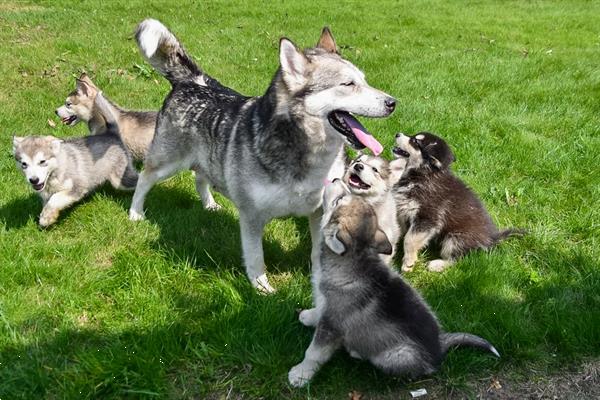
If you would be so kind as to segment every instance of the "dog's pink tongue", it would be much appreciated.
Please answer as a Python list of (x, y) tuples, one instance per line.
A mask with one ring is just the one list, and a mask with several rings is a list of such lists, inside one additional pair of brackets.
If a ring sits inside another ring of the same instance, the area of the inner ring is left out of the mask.
[(375, 156), (379, 155), (383, 151), (383, 147), (364, 127), (361, 123), (349, 114), (344, 113), (343, 117), (345, 121), (352, 130), (357, 139), (364, 145), (372, 151)]

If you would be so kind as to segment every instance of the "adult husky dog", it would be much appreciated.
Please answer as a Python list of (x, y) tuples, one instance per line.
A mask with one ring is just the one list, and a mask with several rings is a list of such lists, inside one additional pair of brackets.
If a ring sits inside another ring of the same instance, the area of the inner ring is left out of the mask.
[(187, 54), (175, 36), (160, 22), (150, 19), (142, 22), (137, 28), (136, 39), (141, 51), (151, 64), (172, 83), (172, 90), (167, 97), (159, 114), (154, 138), (145, 160), (145, 169), (140, 175), (130, 210), (130, 220), (142, 220), (144, 199), (153, 184), (182, 170), (190, 169), (196, 172), (196, 186), (206, 209), (218, 208), (209, 190), (209, 185), (232, 200), (239, 210), (242, 245), (247, 275), (254, 287), (267, 292), (273, 292), (264, 271), (262, 237), (265, 224), (273, 218), (290, 215), (309, 215), (313, 244), (312, 261), (318, 262), (316, 241), (318, 237), (320, 210), (324, 180), (343, 176), (343, 144), (348, 143), (357, 148), (369, 147), (376, 153), (381, 151), (381, 146), (350, 114), (372, 117), (386, 117), (395, 109), (395, 99), (368, 85), (362, 72), (338, 54), (334, 38), (326, 27), (316, 47), (300, 52), (289, 39), (281, 38), (279, 52), (280, 66), (265, 94), (259, 97), (246, 97), (224, 86), (201, 70)]

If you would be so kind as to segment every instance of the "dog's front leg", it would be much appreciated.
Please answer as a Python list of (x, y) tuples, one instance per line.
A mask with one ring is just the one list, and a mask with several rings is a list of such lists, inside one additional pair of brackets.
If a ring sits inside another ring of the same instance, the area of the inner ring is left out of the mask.
[(404, 238), (404, 253), (402, 267), (402, 271), (408, 272), (412, 271), (418, 255), (419, 250), (426, 246), (434, 234), (434, 231), (420, 231), (411, 226), (406, 234)]
[(45, 203), (39, 218), (39, 225), (45, 228), (55, 223), (58, 218), (60, 211), (68, 207), (83, 197), (82, 195), (68, 190), (58, 192), (49, 197), (49, 198)]
[(288, 379), (290, 384), (295, 387), (301, 387), (308, 383), (321, 366), (330, 359), (333, 354), (341, 345), (341, 335), (325, 321), (321, 320), (317, 326), (315, 333), (311, 342), (305, 353), (305, 357), (301, 363), (291, 368), (288, 374)]
[(269, 284), (265, 271), (262, 238), (266, 221), (257, 210), (249, 211), (239, 210), (242, 247), (245, 266), (248, 278), (253, 286), (260, 291), (266, 293), (274, 293), (275, 289)]
[(302, 324), (309, 327), (313, 327), (317, 325), (319, 319), (324, 307), (324, 299), (319, 289), (321, 271), (320, 267), (321, 239), (321, 229), (322, 209), (318, 208), (314, 213), (309, 216), (309, 221), (312, 245), (311, 256), (311, 261), (312, 267), (311, 276), (313, 300), (314, 307), (310, 309), (302, 310), (299, 315), (299, 319)]

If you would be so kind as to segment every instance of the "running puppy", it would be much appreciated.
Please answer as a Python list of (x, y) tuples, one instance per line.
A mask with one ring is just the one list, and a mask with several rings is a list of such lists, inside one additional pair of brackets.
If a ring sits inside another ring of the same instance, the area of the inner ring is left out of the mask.
[(359, 149), (369, 146), (374, 153), (381, 152), (381, 146), (351, 114), (373, 117), (386, 117), (395, 109), (395, 99), (368, 85), (362, 72), (339, 55), (331, 32), (325, 28), (316, 47), (301, 51), (288, 39), (281, 39), (279, 53), (280, 66), (264, 95), (260, 97), (246, 97), (222, 85), (199, 68), (172, 33), (160, 22), (150, 19), (139, 24), (136, 34), (138, 46), (153, 67), (170, 81), (172, 88), (159, 112), (155, 136), (145, 161), (145, 169), (140, 175), (130, 210), (130, 220), (144, 219), (144, 199), (154, 184), (182, 170), (190, 169), (196, 172), (196, 187), (206, 209), (218, 208), (210, 191), (209, 185), (231, 199), (239, 210), (242, 246), (247, 275), (253, 286), (265, 292), (274, 292), (265, 274), (262, 243), (264, 225), (271, 219), (288, 215), (311, 216), (312, 256), (313, 264), (318, 261), (315, 240), (318, 236), (323, 180), (343, 176), (343, 147), (346, 142)]
[(338, 348), (343, 346), (353, 357), (368, 360), (377, 367), (388, 373), (413, 377), (430, 374), (436, 371), (450, 348), (456, 346), (469, 346), (482, 349), (499, 357), (498, 351), (488, 342), (477, 336), (466, 333), (442, 333), (435, 316), (418, 293), (380, 259), (380, 254), (391, 254), (392, 246), (384, 233), (379, 227), (376, 213), (364, 198), (351, 194), (349, 190), (340, 180), (336, 180), (325, 189), (323, 205), (324, 210), (319, 280), (313, 290), (318, 290), (323, 298), (323, 308), (311, 343), (306, 351), (304, 360), (289, 371), (288, 378), (291, 385), (298, 387), (305, 385)]
[(41, 136), (13, 137), (13, 151), (17, 166), (21, 169), (29, 183), (42, 199), (44, 205), (39, 220), (40, 227), (47, 227), (56, 222), (60, 211), (70, 206), (107, 181), (115, 188), (125, 190), (134, 190), (138, 176), (132, 164), (131, 157), (120, 139), (118, 125), (107, 100), (99, 92), (95, 98), (96, 107), (106, 116), (106, 133), (78, 138), (64, 140), (51, 136)]
[[(106, 122), (106, 114), (96, 105), (95, 98), (100, 91), (84, 72), (76, 82), (76, 89), (68, 95), (63, 106), (57, 108), (55, 112), (64, 125), (73, 126), (83, 119), (88, 125), (89, 131), (92, 135), (106, 133), (107, 129)], [(121, 108), (108, 100), (105, 107), (111, 111), (118, 125), (121, 138), (126, 147), (131, 153), (135, 161), (143, 161), (154, 135), (157, 112), (153, 111), (132, 111)]]
[[(401, 174), (403, 170), (403, 165), (401, 164), (393, 170), (391, 163), (381, 157), (365, 155), (363, 154), (351, 162), (344, 175), (343, 181), (347, 186), (352, 194), (362, 197), (375, 211), (381, 228), (391, 243), (394, 250), (400, 235), (400, 228), (396, 214), (396, 207), (392, 188), (395, 181)], [(382, 255), (383, 261), (389, 264), (395, 252), (393, 250), (391, 255)], [(394, 167), (400, 163), (395, 162)]]
[(401, 179), (394, 185), (394, 191), (399, 219), (407, 229), (404, 239), (404, 253), (402, 271), (411, 271), (417, 259), (417, 253), (434, 238), (438, 238), (441, 244), (441, 258), (429, 262), (427, 268), (431, 271), (440, 272), (454, 263), (456, 259), (475, 249), (488, 249), (511, 235), (524, 234), (524, 230), (514, 229), (498, 230), (482, 203), (466, 185), (451, 172), (450, 167), (455, 158), (450, 148), (444, 140), (432, 133), (422, 132), (412, 136), (396, 134), (396, 146), (393, 150), (394, 156), (405, 161), (406, 167)]

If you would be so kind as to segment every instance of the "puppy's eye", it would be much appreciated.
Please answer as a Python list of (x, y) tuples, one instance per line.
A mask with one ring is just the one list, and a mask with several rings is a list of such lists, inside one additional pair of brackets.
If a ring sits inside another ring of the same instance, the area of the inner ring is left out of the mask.
[(375, 173), (379, 173), (378, 169), (376, 167), (372, 167), (372, 168)]
[(29, 165), (25, 162), (21, 162), (21, 165), (22, 169), (26, 169), (28, 166)]
[(72, 104), (70, 101), (66, 101), (65, 104), (66, 107), (70, 108)]
[(37, 163), (41, 166), (45, 166), (47, 165), (47, 161), (46, 160), (42, 160)]
[(353, 81), (349, 81), (347, 82), (341, 83), (341, 86), (349, 86), (347, 87), (355, 86), (355, 82)]

